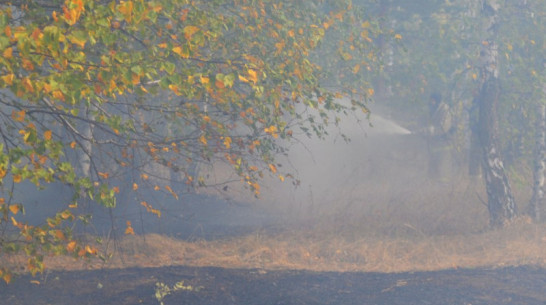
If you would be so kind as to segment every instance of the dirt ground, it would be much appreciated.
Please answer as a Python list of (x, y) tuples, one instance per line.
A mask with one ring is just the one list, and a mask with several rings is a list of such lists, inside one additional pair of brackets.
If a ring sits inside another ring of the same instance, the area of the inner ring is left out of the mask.
[[(460, 305), (497, 304), (522, 304), (529, 305), (546, 303), (546, 270), (529, 266), (492, 269), (465, 269), (428, 272), (396, 273), (374, 273), (287, 271), (267, 271), (256, 269), (231, 269), (211, 267), (180, 267), (112, 269), (106, 270), (62, 272), (52, 272), (41, 278), (22, 277), (10, 285), (0, 284), (0, 301), (4, 304), (20, 305), (117, 304), (160, 304), (154, 295), (156, 283), (164, 283), (170, 287), (184, 280), (184, 287), (193, 286), (191, 291), (176, 291), (163, 297), (164, 304), (325, 304), (455, 304)], [(41, 280), (38, 285), (32, 280)]]

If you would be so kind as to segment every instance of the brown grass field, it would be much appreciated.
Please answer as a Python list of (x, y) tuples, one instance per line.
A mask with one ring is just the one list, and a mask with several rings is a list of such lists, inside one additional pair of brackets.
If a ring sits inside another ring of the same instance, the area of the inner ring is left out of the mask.
[[(407, 203), (399, 205), (382, 205), (381, 209), (372, 202), (366, 208), (356, 211), (344, 206), (337, 210), (332, 208), (313, 213), (308, 207), (303, 208), (309, 216), (304, 219), (294, 209), (287, 212), (298, 220), (287, 216), (272, 228), (257, 228), (247, 233), (214, 240), (196, 238), (184, 240), (165, 235), (153, 234), (127, 236), (98, 245), (105, 253), (113, 253), (112, 258), (105, 263), (99, 260), (79, 261), (64, 257), (47, 257), (45, 261), (49, 270), (70, 270), (104, 268), (153, 267), (177, 265), (194, 266), (214, 266), (226, 268), (256, 268), (268, 270), (355, 271), (391, 272), (426, 271), (459, 268), (498, 267), (528, 265), (546, 267), (546, 224), (532, 224), (528, 217), (522, 215), (502, 229), (490, 230), (487, 226), (487, 212), (477, 193), (468, 190), (469, 184), (462, 183), (455, 189), (451, 186), (437, 187), (436, 193), (429, 191), (425, 193), (413, 192), (411, 196), (405, 196)], [(517, 193), (519, 201), (523, 201), (528, 191)], [(375, 193), (382, 197), (379, 189), (375, 186)], [(385, 186), (383, 192), (391, 192)], [(364, 193), (370, 193), (365, 189), (360, 189)], [(95, 237), (88, 236), (90, 241)]]

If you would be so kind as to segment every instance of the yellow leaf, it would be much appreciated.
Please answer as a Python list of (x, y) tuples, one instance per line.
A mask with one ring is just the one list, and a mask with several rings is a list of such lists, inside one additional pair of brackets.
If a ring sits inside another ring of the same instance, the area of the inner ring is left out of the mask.
[(224, 147), (225, 145), (226, 149), (230, 149), (231, 143), (232, 143), (232, 139), (229, 137), (225, 137), (224, 140)]
[(373, 96), (374, 94), (374, 89), (372, 88), (368, 88), (370, 89), (367, 89), (368, 96)]
[(10, 59), (12, 57), (13, 49), (10, 47), (9, 47), (5, 49), (3, 53), (3, 57), (7, 59)]
[(91, 247), (88, 245), (85, 246), (85, 251), (90, 254), (94, 255), (97, 254), (97, 250), (93, 247)]
[(31, 134), (31, 132), (27, 130), (20, 130), (19, 133), (23, 135), (23, 139), (25, 143), (28, 143), (29, 138)]
[(238, 77), (241, 82), (248, 83), (249, 81), (248, 79), (240, 75)]
[(52, 136), (52, 131), (50, 130), (48, 130), (44, 132), (44, 139), (48, 141), (51, 140)]
[(135, 235), (135, 234), (130, 221), (127, 221), (126, 224), (127, 226), (125, 232), (126, 235)]
[(138, 190), (138, 184), (137, 183), (133, 183), (133, 189), (134, 191)]
[(200, 79), (202, 84), (208, 84), (210, 79), (207, 77), (205, 77), (201, 76)]
[(109, 173), (99, 172), (98, 171), (98, 175), (104, 179), (108, 179), (109, 175)]
[(276, 126), (272, 125), (269, 127), (264, 129), (264, 131), (268, 134), (272, 135), (275, 138), (279, 137), (278, 136), (277, 131), (278, 131)]
[(60, 240), (66, 240), (65, 234), (60, 230), (56, 230), (55, 233), (55, 237)]
[(280, 53), (284, 48), (286, 44), (284, 40), (281, 41), (276, 43), (275, 42), (275, 46), (277, 50), (276, 49), (276, 54), (280, 54)]
[(64, 211), (60, 214), (61, 218), (65, 220), (74, 216), (72, 214), (70, 211), (66, 210)]
[(278, 176), (281, 182), (284, 182), (285, 178), (283, 175), (280, 175)]
[(277, 169), (275, 165), (271, 164), (269, 164), (269, 169), (270, 167), (271, 172), (276, 173), (277, 171)]
[(125, 21), (127, 22), (131, 22), (132, 21), (133, 11), (133, 2), (131, 1), (121, 1), (121, 3), (118, 7), (118, 11), (125, 17)]
[(32, 93), (34, 92), (34, 88), (31, 81), (28, 77), (24, 77), (22, 80), (22, 83), (25, 88), (26, 89), (30, 92)]
[(353, 74), (357, 74), (360, 69), (360, 64), (356, 64), (353, 68)]
[(72, 149), (74, 149), (76, 147), (76, 143), (77, 142), (73, 141), (69, 144)]
[(205, 136), (206, 135), (201, 135), (200, 139), (199, 140), (202, 144), (206, 146), (207, 144), (207, 140)]
[(156, 191), (160, 190), (160, 187), (157, 185), (154, 186), (154, 191)]
[(56, 90), (52, 92), (52, 96), (56, 99), (58, 100), (65, 101), (65, 98), (63, 92), (59, 90)]
[(16, 175), (13, 175), (13, 181), (16, 183), (20, 183), (22, 179), (22, 176), (18, 174), (14, 174)]
[(83, 49), (84, 48), (87, 41), (84, 39), (79, 38), (74, 36), (68, 36), (69, 40), (74, 44), (79, 46), (79, 47)]
[(43, 155), (38, 155), (38, 162), (43, 165), (47, 161), (48, 157)]
[(477, 75), (478, 74), (474, 73), (472, 75), (473, 80), (476, 80), (477, 79)]
[(195, 26), (189, 25), (190, 26), (186, 26), (183, 30), (185, 37), (188, 40), (190, 40), (192, 36), (200, 30), (199, 28)]
[(165, 188), (165, 189), (171, 193), (176, 200), (178, 200), (178, 195), (174, 192), (170, 186), (166, 185)]
[(142, 175), (141, 173), (141, 178), (144, 180), (148, 180), (149, 176), (147, 174), (143, 173)]
[(0, 77), (4, 83), (5, 82), (8, 85), (12, 85), (13, 83), (14, 78), (15, 80), (15, 76), (12, 72), (11, 74), (4, 75)]
[(72, 241), (67, 244), (66, 248), (68, 252), (73, 252), (75, 249), (77, 244), (76, 241)]
[(133, 85), (136, 85), (140, 83), (140, 76), (137, 74), (133, 73), (132, 75), (132, 79), (131, 81)]
[(11, 279), (12, 275), (10, 273), (7, 273), (3, 274), (3, 278), (2, 276), (3, 280), (7, 283), (5, 284), (9, 284), (11, 281)]
[(23, 122), (25, 118), (25, 110), (17, 111), (13, 110), (11, 115), (12, 119), (18, 122)]
[(25, 70), (29, 71), (33, 71), (34, 69), (34, 64), (29, 60), (25, 58), (23, 58), (22, 61), (22, 65)]
[(10, 205), (9, 208), (10, 211), (15, 215), (19, 212), (20, 208), (20, 206), (16, 205)]
[(178, 86), (173, 84), (171, 84), (168, 86), (171, 91), (172, 91), (177, 95), (181, 95), (181, 94), (178, 89)]
[(159, 49), (160, 48), (164, 48), (163, 49), (167, 48), (167, 43), (162, 43), (158, 44)]
[(7, 37), (11, 37), (12, 35), (12, 31), (10, 26), (9, 25), (5, 26), (4, 31), (4, 32)]
[(255, 84), (258, 80), (257, 73), (255, 70), (250, 69), (248, 70), (249, 80), (250, 80), (254, 82)]
[(183, 51), (181, 47), (177, 46), (178, 47), (174, 47), (173, 46), (172, 51), (182, 57), (185, 57), (183, 53)]
[(395, 34), (394, 38), (400, 40), (402, 39), (402, 35), (400, 34)]

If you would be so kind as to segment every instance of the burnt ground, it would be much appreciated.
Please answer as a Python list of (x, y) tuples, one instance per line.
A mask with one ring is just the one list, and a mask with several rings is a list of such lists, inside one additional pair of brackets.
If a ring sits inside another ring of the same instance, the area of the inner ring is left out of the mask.
[[(244, 270), (209, 267), (179, 267), (112, 269), (88, 271), (52, 272), (41, 278), (21, 277), (11, 284), (0, 283), (0, 303), (13, 305), (26, 304), (40, 305), (97, 304), (160, 304), (154, 296), (156, 283), (161, 282), (171, 286), (183, 280), (185, 286), (201, 287), (198, 291), (177, 291), (163, 298), (164, 304), (325, 304), (446, 304), (466, 305), (491, 304), (546, 304), (546, 270), (533, 267), (514, 267), (491, 269), (463, 269), (427, 272), (399, 273), (372, 273)], [(39, 284), (30, 281), (39, 280)]]

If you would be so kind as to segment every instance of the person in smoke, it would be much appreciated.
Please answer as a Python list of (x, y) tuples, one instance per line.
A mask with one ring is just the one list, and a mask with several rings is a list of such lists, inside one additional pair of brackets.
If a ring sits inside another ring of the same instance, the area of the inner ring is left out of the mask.
[(452, 115), (448, 104), (443, 101), (440, 93), (435, 92), (431, 94), (429, 102), (429, 119), (427, 129), (427, 138), (429, 155), (428, 162), (428, 173), (430, 178), (437, 179), (445, 178), (446, 172), (450, 163), (449, 157), (450, 153), (450, 137), (453, 132)]

